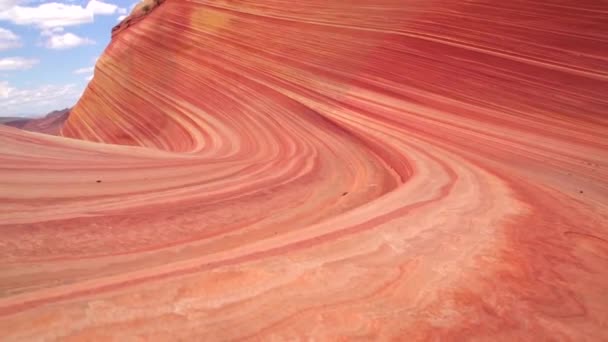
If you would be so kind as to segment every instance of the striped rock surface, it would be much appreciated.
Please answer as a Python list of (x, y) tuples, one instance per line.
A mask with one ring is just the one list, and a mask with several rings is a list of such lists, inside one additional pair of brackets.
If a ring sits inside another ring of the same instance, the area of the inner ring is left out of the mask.
[(601, 1), (523, 1), (312, 0), (297, 2), (289, 0), (167, 0), (140, 20), (117, 34), (97, 63), (95, 75), (57, 137), (0, 127), (0, 340), (10, 340), (348, 340), (608, 340), (608, 3)]

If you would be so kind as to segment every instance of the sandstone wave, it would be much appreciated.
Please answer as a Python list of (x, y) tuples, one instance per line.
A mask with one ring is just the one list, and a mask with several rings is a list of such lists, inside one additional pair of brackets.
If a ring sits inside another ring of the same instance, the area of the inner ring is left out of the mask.
[(353, 1), (221, 0), (167, 0), (128, 27), (119, 29), (96, 65), (95, 76), (61, 128), (60, 136), (43, 135), (0, 126), (0, 332), (1, 340), (75, 339), (212, 340), (352, 340), (608, 340), (608, 4), (600, 1), (448, 1), (358, 0)]

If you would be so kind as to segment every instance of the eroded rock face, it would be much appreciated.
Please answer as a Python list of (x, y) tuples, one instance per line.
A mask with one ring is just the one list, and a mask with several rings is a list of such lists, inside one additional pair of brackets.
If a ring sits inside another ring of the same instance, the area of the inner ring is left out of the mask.
[(134, 7), (129, 15), (112, 28), (112, 38), (114, 38), (123, 31), (134, 25), (138, 22), (144, 19), (147, 15), (151, 13), (160, 5), (166, 1), (164, 0), (142, 0)]
[(62, 129), (62, 137), (42, 136), (0, 127), (0, 229), (0, 334), (3, 340), (52, 338), (95, 339), (135, 337), (147, 340), (315, 339), (414, 340), (606, 340), (608, 315), (608, 154), (606, 4), (589, 1), (550, 3), (531, 1), (489, 1), (461, 2), (365, 0), (355, 1), (168, 1), (115, 37), (97, 64), (95, 76)]

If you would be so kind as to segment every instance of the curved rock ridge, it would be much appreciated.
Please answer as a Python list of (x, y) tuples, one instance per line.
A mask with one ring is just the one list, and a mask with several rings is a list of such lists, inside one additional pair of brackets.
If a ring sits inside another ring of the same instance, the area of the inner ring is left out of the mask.
[(2, 340), (306, 340), (527, 340), (600, 341), (608, 338), (608, 4), (600, 1), (406, 1), (400, 0), (310, 1), (264, 0), (168, 0), (135, 24), (117, 33), (97, 63), (95, 75), (62, 128), (61, 137), (40, 135), (0, 126), (0, 336)]

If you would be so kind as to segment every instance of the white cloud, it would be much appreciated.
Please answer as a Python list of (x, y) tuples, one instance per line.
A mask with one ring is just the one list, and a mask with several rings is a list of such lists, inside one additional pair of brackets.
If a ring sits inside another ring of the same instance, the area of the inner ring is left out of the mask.
[(8, 82), (6, 81), (0, 81), (0, 99), (8, 98), (9, 97), (12, 90), (12, 88), (10, 88)]
[(127, 16), (128, 15), (122, 15), (118, 17), (117, 20), (117, 21), (121, 21), (125, 19)]
[(86, 9), (87, 10), (94, 14), (106, 15), (110, 15), (115, 13), (118, 9), (118, 6), (100, 1), (94, 0), (92, 0), (87, 4)]
[(42, 30), (41, 33), (42, 36), (51, 36), (64, 31), (64, 28), (62, 27), (54, 27), (52, 28), (47, 28)]
[(13, 8), (0, 12), (0, 20), (7, 20), (19, 25), (35, 25), (43, 29), (47, 28), (77, 25), (93, 22), (94, 17), (93, 13), (80, 6), (57, 3), (46, 3), (35, 7), (30, 7), (14, 6)]
[(33, 116), (40, 114), (47, 113), (55, 109), (69, 107), (74, 105), (81, 93), (81, 90), (73, 84), (55, 85), (45, 85), (32, 88), (19, 89), (12, 87), (5, 81), (0, 81), (0, 116)]
[(95, 42), (87, 38), (80, 37), (72, 33), (67, 33), (60, 35), (51, 35), (45, 43), (45, 47), (52, 49), (66, 49), (73, 48), (78, 46), (85, 45), (94, 44)]
[(13, 7), (17, 4), (17, 0), (0, 0), (0, 11), (1, 11), (7, 10)]
[(21, 46), (21, 44), (20, 37), (8, 29), (0, 28), (0, 50), (4, 50), (13, 48), (17, 48)]
[(75, 72), (73, 73), (78, 74), (83, 74), (92, 73), (94, 70), (94, 66), (91, 66), (89, 67), (80, 68), (73, 71)]
[(87, 67), (81, 68), (74, 70), (73, 74), (89, 74), (84, 78), (87, 82), (88, 81), (92, 80), (95, 67), (94, 66), (91, 66)]
[(94, 15), (110, 15), (115, 14), (118, 10), (118, 6), (116, 5), (96, 0), (92, 0), (84, 7), (77, 5), (53, 2), (45, 3), (35, 6), (18, 6), (14, 0), (0, 0), (0, 20), (6, 20), (18, 25), (34, 25), (42, 29), (46, 29), (56, 27), (61, 27), (84, 24), (94, 22)]
[(124, 15), (125, 14), (127, 13), (127, 9), (125, 8), (118, 8), (118, 9), (117, 13), (120, 14)]
[(22, 70), (29, 69), (39, 62), (37, 59), (33, 59), (20, 57), (7, 57), (5, 58), (0, 58), (0, 70)]

